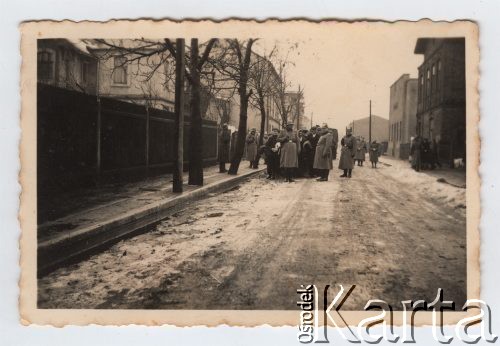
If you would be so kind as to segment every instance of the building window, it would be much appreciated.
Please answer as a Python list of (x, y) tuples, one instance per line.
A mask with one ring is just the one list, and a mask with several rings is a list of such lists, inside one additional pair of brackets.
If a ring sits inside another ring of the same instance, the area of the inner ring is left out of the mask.
[(37, 74), (38, 80), (43, 81), (50, 81), (54, 80), (54, 53), (50, 51), (46, 50), (42, 50), (37, 53)]
[(113, 81), (114, 84), (118, 84), (125, 85), (128, 83), (127, 78), (127, 72), (126, 57), (116, 56), (114, 58), (114, 66), (112, 75)]

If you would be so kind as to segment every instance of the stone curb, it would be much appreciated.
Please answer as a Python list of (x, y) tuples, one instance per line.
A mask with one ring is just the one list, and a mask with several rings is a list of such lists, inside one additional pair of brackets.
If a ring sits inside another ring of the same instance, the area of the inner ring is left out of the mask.
[(60, 267), (70, 263), (75, 263), (89, 255), (102, 251), (123, 238), (146, 232), (163, 219), (181, 209), (189, 203), (206, 197), (211, 193), (227, 191), (246, 179), (263, 171), (265, 167), (234, 176), (229, 176), (223, 180), (212, 183), (191, 191), (129, 211), (119, 216), (88, 227), (73, 231), (69, 231), (61, 235), (42, 241), (38, 245), (37, 257), (38, 265), (38, 277), (43, 276)]

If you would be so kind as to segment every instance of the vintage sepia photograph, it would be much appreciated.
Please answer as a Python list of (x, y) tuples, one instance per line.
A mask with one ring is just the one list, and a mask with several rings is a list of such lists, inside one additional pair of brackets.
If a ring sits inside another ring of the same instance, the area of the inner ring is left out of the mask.
[[(298, 320), (298, 289), (312, 284), (321, 292), (329, 284), (334, 297), (340, 285), (353, 288), (341, 309), (362, 312), (370, 299), (384, 300), (395, 311), (405, 310), (404, 300), (433, 302), (440, 293), (460, 311), (466, 300), (479, 296), (479, 212), (478, 63), (477, 26), (471, 22), (426, 22), (246, 22), (242, 21), (159, 23), (117, 21), (113, 23), (25, 23), (23, 28), (23, 149), (21, 223), (23, 227), (21, 301), (27, 321), (41, 321), (53, 311), (85, 311), (87, 324), (94, 321), (92, 313), (123, 312), (129, 323), (148, 323), (126, 311), (146, 310), (173, 311), (168, 321), (175, 324), (175, 311), (224, 311), (225, 321), (239, 311), (284, 312)], [(64, 317), (58, 324), (80, 323)]]

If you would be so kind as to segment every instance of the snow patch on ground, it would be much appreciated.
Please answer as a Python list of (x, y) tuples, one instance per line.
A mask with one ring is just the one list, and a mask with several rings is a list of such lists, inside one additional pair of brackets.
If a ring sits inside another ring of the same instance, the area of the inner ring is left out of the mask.
[[(435, 199), (451, 207), (461, 211), (465, 216), (466, 200), (466, 189), (461, 187), (454, 186), (442, 181), (434, 175), (428, 174), (425, 171), (417, 172), (411, 168), (409, 163), (403, 160), (397, 160), (385, 157), (380, 158), (382, 164), (386, 163), (392, 165), (389, 167), (382, 166), (380, 172), (384, 175), (389, 176), (401, 183), (407, 185), (409, 189), (414, 189), (424, 195)], [(443, 179), (447, 181), (452, 180), (449, 178), (447, 179), (448, 172), (444, 170), (439, 172)]]

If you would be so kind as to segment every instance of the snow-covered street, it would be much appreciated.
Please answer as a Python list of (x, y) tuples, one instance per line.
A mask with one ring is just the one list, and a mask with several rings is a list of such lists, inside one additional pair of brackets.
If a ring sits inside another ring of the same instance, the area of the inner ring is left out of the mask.
[(299, 179), (294, 183), (266, 180), (264, 175), (255, 177), (226, 193), (218, 194), (192, 204), (159, 224), (154, 231), (122, 241), (111, 248), (84, 261), (56, 271), (38, 280), (39, 308), (126, 308), (183, 309), (296, 309), (296, 289), (302, 284), (356, 285), (356, 289), (344, 305), (344, 309), (361, 309), (369, 299), (384, 299), (396, 309), (400, 309), (402, 300), (434, 299), (438, 288), (443, 288), (446, 300), (454, 300), (459, 307), (466, 300), (466, 246), (465, 189), (438, 182), (431, 176), (417, 173), (403, 166), (389, 166), (381, 164), (379, 168), (355, 167), (352, 180), (339, 178), (340, 172), (334, 168), (328, 182), (318, 182), (313, 179)]

